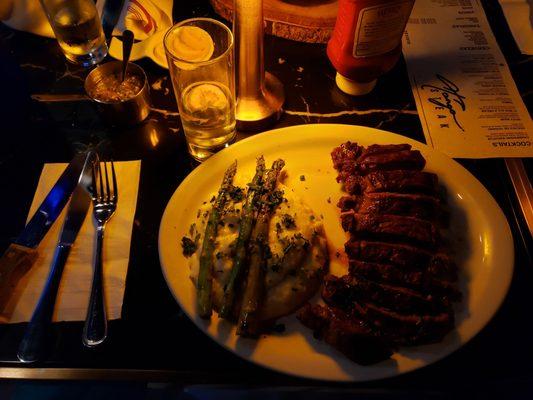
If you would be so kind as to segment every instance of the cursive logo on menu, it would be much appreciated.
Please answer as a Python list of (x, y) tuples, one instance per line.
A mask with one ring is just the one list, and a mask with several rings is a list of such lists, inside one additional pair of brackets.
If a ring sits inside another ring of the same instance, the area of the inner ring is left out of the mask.
[[(439, 110), (443, 109), (447, 111), (452, 118), (457, 127), (464, 132), (464, 129), (458, 119), (456, 107), (458, 106), (461, 111), (466, 111), (466, 105), (464, 101), (466, 97), (459, 93), (460, 91), (459, 87), (454, 83), (440, 74), (435, 74), (436, 78), (440, 81), (441, 85), (421, 85), (422, 89), (429, 88), (431, 93), (437, 96), (429, 97), (428, 101), (435, 105), (435, 109)], [(441, 127), (448, 127), (447, 124), (441, 124)], [(439, 114), (439, 118), (446, 117)]]

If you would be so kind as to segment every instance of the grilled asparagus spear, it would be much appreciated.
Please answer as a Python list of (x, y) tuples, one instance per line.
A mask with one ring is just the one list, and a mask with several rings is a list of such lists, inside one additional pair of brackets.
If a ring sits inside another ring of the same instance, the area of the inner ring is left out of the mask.
[(212, 311), (212, 280), (213, 256), (218, 228), (222, 213), (228, 197), (228, 193), (231, 189), (233, 185), (233, 181), (237, 168), (236, 160), (226, 171), (219, 191), (211, 210), (206, 226), (200, 256), (200, 262), (197, 286), (197, 298), (199, 314), (201, 318), (210, 318)]
[(242, 275), (245, 268), (247, 249), (254, 223), (254, 218), (259, 196), (260, 196), (263, 182), (263, 177), (265, 170), (265, 164), (264, 157), (262, 156), (257, 159), (256, 171), (251, 183), (249, 184), (245, 201), (242, 207), (238, 238), (235, 243), (232, 269), (228, 281), (225, 286), (223, 301), (219, 314), (219, 316), (226, 319), (231, 317), (232, 313), (235, 296), (235, 287), (238, 283)]
[(284, 160), (278, 159), (273, 163), (272, 167), (267, 173), (264, 185), (264, 191), (261, 197), (261, 203), (260, 208), (250, 242), (250, 258), (249, 269), (238, 322), (237, 335), (253, 337), (258, 335), (259, 331), (259, 320), (258, 320), (262, 298), (264, 294), (264, 273), (266, 266), (266, 256), (268, 245), (269, 222), (272, 212), (277, 205), (272, 203), (272, 195), (275, 190), (277, 180), (280, 172), (284, 165)]

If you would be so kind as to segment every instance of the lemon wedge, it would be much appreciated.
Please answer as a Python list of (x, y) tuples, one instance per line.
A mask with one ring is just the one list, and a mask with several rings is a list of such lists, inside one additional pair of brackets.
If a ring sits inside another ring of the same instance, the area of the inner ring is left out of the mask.
[(229, 104), (226, 94), (218, 87), (209, 83), (202, 83), (190, 89), (190, 90), (184, 100), (184, 104), (187, 110), (193, 113), (219, 110), (221, 111), (227, 108)]
[(200, 62), (209, 60), (214, 52), (214, 43), (208, 32), (196, 26), (183, 26), (178, 28), (173, 32), (170, 43), (170, 47), (173, 54), (182, 60), (190, 62)]

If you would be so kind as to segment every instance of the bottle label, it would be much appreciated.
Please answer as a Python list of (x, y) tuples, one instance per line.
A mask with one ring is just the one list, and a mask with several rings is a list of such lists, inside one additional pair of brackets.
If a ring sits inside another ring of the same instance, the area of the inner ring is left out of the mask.
[(355, 29), (353, 52), (353, 57), (365, 57), (374, 56), (386, 53), (394, 49), (400, 44), (403, 33), (415, 0), (406, 0), (374, 6), (361, 9)]

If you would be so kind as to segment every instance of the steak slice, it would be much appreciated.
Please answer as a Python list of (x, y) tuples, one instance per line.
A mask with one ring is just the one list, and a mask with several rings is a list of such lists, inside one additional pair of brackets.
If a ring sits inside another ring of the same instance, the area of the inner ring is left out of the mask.
[(341, 222), (344, 230), (352, 233), (354, 237), (362, 239), (366, 238), (397, 241), (395, 242), (412, 243), (418, 245), (429, 246), (433, 248), (439, 243), (440, 237), (438, 230), (433, 223), (413, 217), (377, 214), (361, 214), (350, 211), (341, 214)]
[(367, 185), (364, 183), (364, 179), (357, 175), (350, 175), (343, 177), (339, 174), (337, 181), (343, 183), (343, 187), (345, 191), (351, 194), (360, 194)]
[(402, 193), (419, 193), (433, 195), (437, 194), (438, 182), (438, 178), (435, 174), (423, 171), (403, 170), (394, 170), (392, 171), (378, 171), (370, 173), (363, 178), (355, 179), (358, 183), (353, 182), (350, 190), (346, 189), (350, 194), (361, 193), (389, 192)]
[[(298, 315), (302, 322), (315, 330), (315, 334), (355, 359), (353, 352), (354, 336), (358, 345), (370, 337), (379, 342), (389, 353), (397, 345), (416, 345), (440, 341), (455, 325), (452, 302), (461, 299), (461, 292), (456, 288), (457, 266), (447, 254), (438, 229), (447, 225), (447, 211), (441, 200), (437, 175), (423, 171), (426, 162), (421, 153), (408, 144), (372, 145), (365, 148), (355, 143), (347, 142), (332, 151), (333, 165), (338, 172), (337, 181), (341, 182), (348, 195), (341, 198), (337, 204), (341, 211), (342, 228), (350, 234), (350, 240), (344, 244), (349, 260), (349, 275), (340, 276), (326, 275), (321, 295), (327, 306), (307, 306)], [(363, 357), (365, 362), (372, 358)]]
[(455, 282), (457, 279), (457, 267), (453, 261), (447, 256), (443, 254), (436, 254), (413, 246), (372, 241), (356, 240), (351, 240), (345, 243), (345, 250), (350, 259), (354, 259), (364, 261), (376, 263), (388, 263), (396, 266), (400, 268), (411, 270), (416, 269), (425, 271), (437, 279)]
[(419, 171), (423, 169), (426, 162), (424, 158), (418, 150), (395, 150), (397, 151), (385, 152), (380, 152), (372, 154), (363, 153), (357, 160), (357, 171), (364, 175), (365, 175), (373, 171), (408, 170), (415, 170)]
[(368, 193), (364, 195), (353, 195), (341, 197), (337, 205), (343, 212), (351, 210), (364, 214), (384, 214), (406, 216), (410, 216), (426, 220), (437, 220), (440, 214), (440, 203), (438, 199), (434, 197), (420, 194), (403, 194), (384, 192), (378, 192), (376, 193)]
[(344, 182), (346, 178), (356, 173), (356, 161), (359, 157), (363, 151), (363, 147), (358, 145), (359, 144), (351, 142), (347, 142), (342, 144), (331, 152), (331, 156), (333, 161), (333, 165), (335, 169), (339, 172), (337, 179), (338, 182)]
[(337, 180), (340, 182), (344, 182), (348, 176), (359, 173), (364, 175), (374, 170), (391, 170), (395, 169), (416, 170), (421, 170), (425, 164), (425, 160), (418, 150), (411, 150), (411, 145), (406, 144), (392, 145), (371, 145), (366, 149), (356, 143), (346, 142), (333, 150), (331, 154), (334, 168), (339, 172)]
[(315, 337), (329, 344), (344, 354), (350, 359), (362, 365), (370, 365), (388, 359), (392, 354), (392, 348), (376, 335), (373, 332), (363, 321), (354, 316), (333, 308), (307, 304), (298, 312), (297, 317), (302, 324), (313, 330)]
[(378, 241), (350, 240), (345, 245), (345, 250), (350, 258), (366, 261), (380, 263), (390, 263), (401, 267), (422, 268), (426, 267), (431, 260), (432, 254), (428, 252), (411, 246), (387, 243)]
[(361, 303), (359, 309), (364, 310), (365, 317), (370, 319), (377, 330), (388, 336), (396, 345), (417, 345), (433, 343), (441, 341), (447, 333), (453, 329), (454, 325), (454, 315), (451, 309), (436, 315), (414, 314), (402, 314), (369, 302)]
[(353, 308), (353, 302), (372, 302), (399, 312), (405, 312), (435, 314), (447, 309), (450, 305), (449, 298), (435, 296), (431, 294), (424, 294), (408, 288), (379, 283), (350, 275), (339, 277), (329, 275), (325, 278), (322, 292), (322, 296), (328, 305), (336, 306), (348, 310)]
[(373, 144), (364, 149), (361, 154), (359, 158), (360, 159), (364, 158), (371, 155), (381, 154), (386, 153), (402, 151), (407, 150), (411, 150), (412, 146), (408, 144), (386, 144), (388, 145)]
[(456, 280), (457, 267), (450, 258), (443, 254), (436, 254), (413, 246), (373, 241), (355, 240), (350, 239), (345, 245), (345, 250), (350, 259), (354, 259), (364, 261), (378, 263), (388, 263), (400, 267), (411, 269), (422, 269), (428, 271), (437, 278), (452, 281)]
[(452, 301), (459, 301), (461, 298), (461, 292), (456, 288), (454, 283), (450, 281), (438, 279), (432, 275), (430, 270), (423, 271), (417, 270), (406, 270), (393, 265), (387, 264), (372, 263), (356, 260), (349, 260), (349, 273), (357, 277), (362, 277), (374, 281), (404, 286), (419, 290), (424, 293), (429, 293), (433, 292), (440, 296), (446, 296)]

